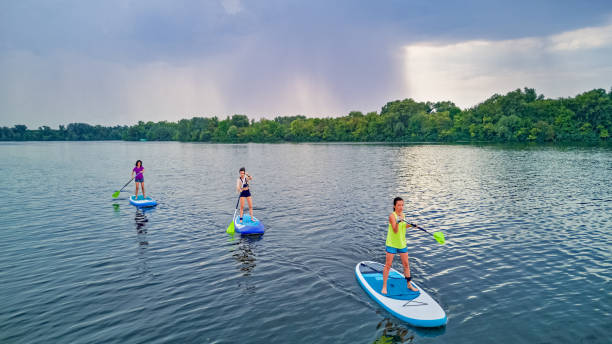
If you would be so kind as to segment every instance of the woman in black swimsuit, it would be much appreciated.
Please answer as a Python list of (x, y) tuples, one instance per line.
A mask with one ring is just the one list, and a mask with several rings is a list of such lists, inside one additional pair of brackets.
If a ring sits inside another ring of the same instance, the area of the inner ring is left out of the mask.
[(237, 190), (240, 194), (240, 223), (242, 223), (243, 218), (243, 214), (244, 200), (246, 199), (248, 203), (249, 208), (249, 212), (251, 219), (254, 223), (256, 220), (253, 216), (253, 210), (252, 199), (251, 194), (249, 188), (249, 181), (252, 181), (253, 178), (245, 172), (245, 168), (241, 167), (239, 171), (240, 175), (239, 179), (238, 179), (236, 184)]

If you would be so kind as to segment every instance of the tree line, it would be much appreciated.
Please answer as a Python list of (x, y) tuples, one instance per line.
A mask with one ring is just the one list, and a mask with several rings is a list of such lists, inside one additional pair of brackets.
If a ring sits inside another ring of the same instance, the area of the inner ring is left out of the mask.
[(433, 102), (418, 102), (411, 99), (391, 101), (384, 105), (379, 113), (375, 112), (365, 113), (354, 111), (343, 117), (309, 118), (302, 116), (280, 116), (273, 119), (250, 120), (246, 115), (238, 114), (221, 119), (217, 117), (195, 117), (174, 122), (161, 121), (156, 123), (139, 121), (137, 125), (107, 127), (82, 123), (72, 123), (55, 129), (45, 126), (32, 130), (23, 125), (16, 125), (12, 128), (0, 127), (0, 141), (19, 141), (36, 140), (47, 141), (70, 140), (127, 140), (237, 143), (244, 142), (474, 142), (565, 142), (597, 144), (608, 141), (612, 127), (612, 90), (594, 89), (570, 98), (546, 99), (531, 88), (515, 89), (504, 95), (496, 94), (472, 108), (462, 110), (451, 101)]

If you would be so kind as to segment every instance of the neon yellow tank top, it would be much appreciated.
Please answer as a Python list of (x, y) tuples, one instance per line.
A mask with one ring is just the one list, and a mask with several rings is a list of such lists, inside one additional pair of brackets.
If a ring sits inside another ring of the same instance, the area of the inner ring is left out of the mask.
[[(396, 233), (394, 232), (390, 222), (388, 226), (388, 230), (386, 242), (386, 246), (401, 249), (407, 247), (406, 234), (406, 223), (407, 222), (403, 221), (398, 224), (398, 232)], [(398, 215), (393, 211), (394, 216), (397, 222)]]

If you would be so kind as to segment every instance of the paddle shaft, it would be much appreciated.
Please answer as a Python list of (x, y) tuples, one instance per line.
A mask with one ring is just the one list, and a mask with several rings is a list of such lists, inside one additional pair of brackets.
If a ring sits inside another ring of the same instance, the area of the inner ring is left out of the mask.
[(445, 242), (444, 236), (442, 232), (438, 232), (432, 233), (417, 225), (412, 223), (409, 223), (403, 220), (399, 220), (405, 222), (409, 225), (418, 229), (428, 234), (433, 235), (434, 239), (439, 243), (443, 245)]
[(134, 181), (135, 176), (131, 178), (119, 191), (121, 192), (126, 186), (132, 182), (133, 179)]
[(429, 234), (431, 234), (430, 232), (426, 230), (421, 227), (414, 224), (410, 223), (410, 225)]
[(416, 225), (417, 224), (409, 223), (404, 220), (400, 219), (400, 222), (407, 222), (405, 223), (407, 224), (418, 229), (423, 231), (429, 234), (431, 234), (431, 233), (421, 227)]
[(232, 221), (234, 221), (236, 216), (236, 214), (238, 207), (240, 199), (240, 197), (239, 195), (237, 202), (235, 209), (235, 210)]

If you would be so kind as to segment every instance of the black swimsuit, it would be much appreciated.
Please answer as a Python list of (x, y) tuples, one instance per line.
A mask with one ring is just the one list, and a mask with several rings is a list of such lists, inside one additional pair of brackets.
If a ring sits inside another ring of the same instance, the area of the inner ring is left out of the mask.
[[(250, 190), (244, 190), (240, 192), (240, 197), (250, 197), (251, 195)], [(243, 184), (242, 188), (248, 187), (249, 186), (246, 177), (244, 181), (240, 180), (244, 183)]]

